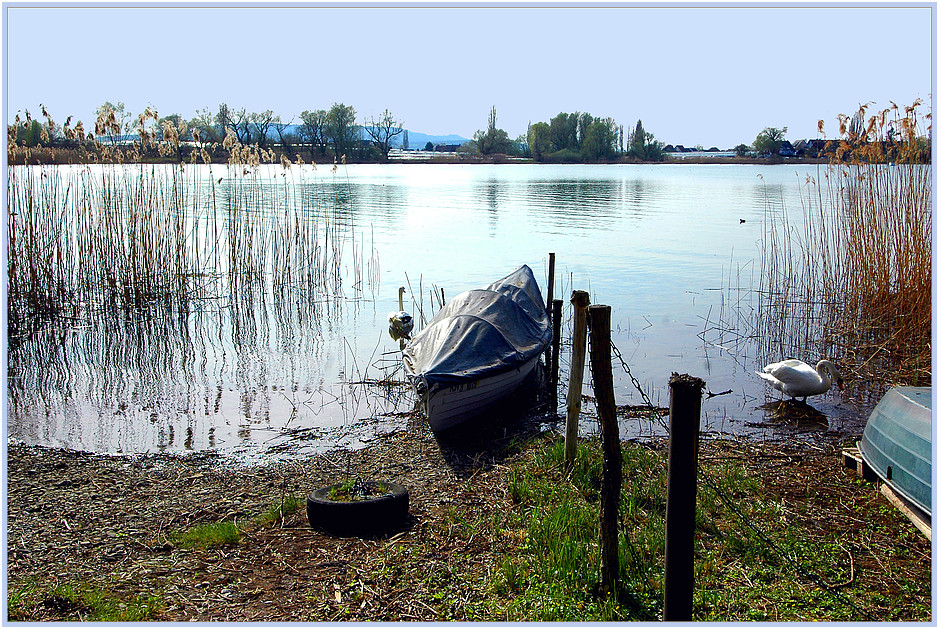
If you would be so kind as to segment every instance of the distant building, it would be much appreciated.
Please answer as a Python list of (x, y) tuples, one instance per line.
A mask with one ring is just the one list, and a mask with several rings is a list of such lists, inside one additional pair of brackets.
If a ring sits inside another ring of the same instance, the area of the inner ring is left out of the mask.
[(820, 139), (804, 139), (796, 141), (793, 145), (796, 156), (801, 157), (817, 157), (821, 155), (825, 152), (828, 140)]

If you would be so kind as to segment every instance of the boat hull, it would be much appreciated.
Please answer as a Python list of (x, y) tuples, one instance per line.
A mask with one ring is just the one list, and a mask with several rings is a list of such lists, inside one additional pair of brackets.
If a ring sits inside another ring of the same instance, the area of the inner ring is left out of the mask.
[(890, 390), (876, 406), (869, 419), (858, 447), (866, 464), (892, 489), (931, 517), (932, 497), (931, 481), (932, 477), (932, 426), (931, 389), (918, 387), (899, 387)]
[(516, 368), (490, 376), (443, 387), (431, 392), (423, 391), (417, 386), (418, 394), (421, 398), (424, 412), (431, 427), (437, 433), (450, 432), (491, 410), (512, 395), (532, 372), (539, 359), (534, 358)]

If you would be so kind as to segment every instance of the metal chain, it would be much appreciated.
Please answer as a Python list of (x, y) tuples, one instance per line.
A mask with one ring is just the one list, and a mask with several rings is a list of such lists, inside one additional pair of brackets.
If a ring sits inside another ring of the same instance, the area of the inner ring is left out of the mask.
[(633, 385), (639, 393), (645, 403), (649, 408), (653, 417), (655, 418), (658, 424), (668, 432), (668, 425), (660, 416), (659, 411), (652, 402), (643, 390), (637, 378), (632, 373), (628, 365), (620, 352), (611, 338), (611, 349), (614, 355), (620, 362), (625, 372), (630, 379)]
[[(634, 565), (638, 567), (644, 565), (637, 548), (634, 545), (629, 533), (625, 528), (623, 519), (618, 516), (617, 520), (618, 538), (625, 543), (625, 547), (632, 558)], [(646, 592), (650, 596), (657, 591), (651, 575), (648, 571), (641, 571), (644, 578), (644, 584)], [(592, 358), (594, 352), (587, 350), (586, 355), (587, 367), (589, 367), (588, 373), (592, 376), (594, 372)], [(611, 348), (614, 354), (620, 359), (629, 374), (628, 367), (617, 349), (611, 340)], [(639, 387), (638, 383), (634, 377), (630, 376), (642, 395), (644, 399), (649, 405), (652, 410), (654, 407)], [(641, 608), (644, 615), (643, 620), (654, 620), (655, 618), (648, 613), (649, 609)], [(593, 343), (593, 335), (588, 333), (588, 342)]]

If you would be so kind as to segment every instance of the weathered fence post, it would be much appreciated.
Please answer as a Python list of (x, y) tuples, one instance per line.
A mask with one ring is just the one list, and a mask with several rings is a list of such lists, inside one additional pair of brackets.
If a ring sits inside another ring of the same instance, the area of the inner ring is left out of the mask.
[(694, 577), (694, 542), (697, 483), (698, 434), (700, 423), (701, 396), (705, 383), (701, 379), (686, 375), (673, 374), (669, 382), (670, 394), (669, 445), (667, 487), (664, 604), (663, 621), (690, 621), (692, 617), (692, 604)]
[(552, 300), (552, 307), (552, 349), (550, 357), (549, 373), (551, 400), (552, 405), (551, 412), (556, 415), (557, 411), (557, 390), (559, 378), (559, 362), (561, 326), (563, 300)]
[[(555, 253), (549, 252), (547, 290), (545, 304), (546, 313), (549, 321), (552, 321), (553, 317), (552, 307), (554, 287), (555, 259)], [(546, 348), (545, 355), (545, 368), (548, 374), (549, 398), (556, 401), (556, 384), (550, 378), (552, 364), (555, 359), (555, 349), (556, 345), (554, 342)], [(550, 392), (552, 386), (554, 386), (555, 392)], [(553, 412), (556, 413), (556, 404)]]
[(554, 289), (555, 267), (555, 253), (549, 253), (548, 270), (547, 291), (546, 304), (549, 309), (548, 311), (549, 319), (551, 316), (550, 305), (553, 301)]
[(601, 430), (602, 460), (602, 475), (600, 493), (600, 543), (601, 551), (600, 574), (600, 591), (604, 594), (615, 593), (619, 576), (618, 529), (620, 496), (622, 480), (622, 457), (613, 386), (610, 331), (611, 307), (604, 305), (589, 306), (590, 336), (590, 353), (594, 392)]
[(565, 462), (568, 467), (572, 467), (576, 456), (579, 417), (581, 406), (581, 398), (586, 350), (587, 318), (587, 308), (590, 302), (588, 292), (575, 290), (572, 294), (571, 301), (574, 307), (574, 324), (571, 363), (571, 371), (567, 399), (566, 433), (565, 444)]

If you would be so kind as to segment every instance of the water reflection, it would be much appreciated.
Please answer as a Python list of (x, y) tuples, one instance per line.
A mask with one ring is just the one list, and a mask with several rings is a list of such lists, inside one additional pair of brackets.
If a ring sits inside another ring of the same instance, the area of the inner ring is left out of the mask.
[(276, 300), (258, 289), (241, 292), (226, 303), (209, 302), (183, 314), (155, 308), (132, 317), (104, 317), (80, 326), (55, 325), (10, 348), (8, 392), (12, 412), (8, 421), (9, 435), (26, 441), (106, 452), (140, 452), (152, 450), (195, 450), (234, 445), (246, 441), (276, 438), (284, 427), (341, 427), (342, 421), (355, 421), (346, 408), (331, 414), (324, 407), (348, 403), (339, 384), (356, 373), (340, 339), (340, 322), (353, 320), (365, 304), (360, 300), (310, 298), (301, 291), (281, 291)]
[(536, 181), (528, 184), (526, 193), (533, 211), (554, 223), (556, 228), (576, 230), (587, 230), (608, 229), (612, 221), (618, 214), (617, 210), (625, 204), (624, 183), (619, 180), (559, 180), (557, 181)]
[[(189, 290), (169, 307), (81, 311), (78, 317), (10, 338), (8, 354), (9, 435), (31, 442), (101, 451), (197, 450), (215, 447), (276, 450), (297, 443), (323, 450), (387, 428), (393, 413), (410, 409), (407, 387), (388, 384), (378, 388), (355, 384), (397, 372), (397, 346), (387, 337), (385, 313), (397, 309), (398, 285), (428, 311), (428, 287), (442, 287), (448, 296), (487, 283), (526, 262), (543, 277), (547, 252), (557, 252), (557, 295), (564, 299), (573, 288), (590, 290), (593, 301), (613, 306), (614, 339), (645, 393), (659, 406), (667, 405), (667, 383), (672, 371), (704, 376), (710, 390), (734, 393), (704, 401), (704, 429), (729, 434), (767, 429), (764, 389), (752, 374), (758, 354), (746, 321), (756, 307), (762, 218), (798, 201), (800, 180), (788, 169), (600, 166), (594, 167), (517, 166), (479, 167), (406, 165), (347, 167), (332, 175), (294, 166), (288, 174), (271, 168), (237, 181), (224, 169), (193, 176), (192, 205), (186, 206), (199, 275), (187, 276)], [(858, 408), (827, 397), (816, 406), (836, 431), (857, 421)], [(618, 405), (643, 403), (631, 380), (618, 368), (613, 375)], [(232, 244), (244, 243), (246, 270), (240, 274), (238, 255), (229, 258)], [(649, 428), (625, 425), (623, 434), (641, 434)]]
[(361, 214), (375, 220), (385, 229), (392, 233), (398, 233), (403, 229), (404, 225), (402, 208), (408, 207), (409, 201), (409, 190), (406, 186), (390, 183), (375, 183), (373, 184), (356, 184), (355, 189), (359, 190), (359, 197), (356, 202)]
[(490, 235), (494, 235), (497, 233), (499, 213), (499, 208), (502, 197), (507, 196), (506, 184), (492, 180), (480, 183), (476, 187), (477, 197), (481, 199), (481, 204), (487, 211), (489, 230)]
[(766, 413), (767, 420), (792, 425), (820, 427), (824, 429), (828, 427), (828, 419), (826, 415), (806, 402), (787, 399), (765, 403), (761, 407)]

